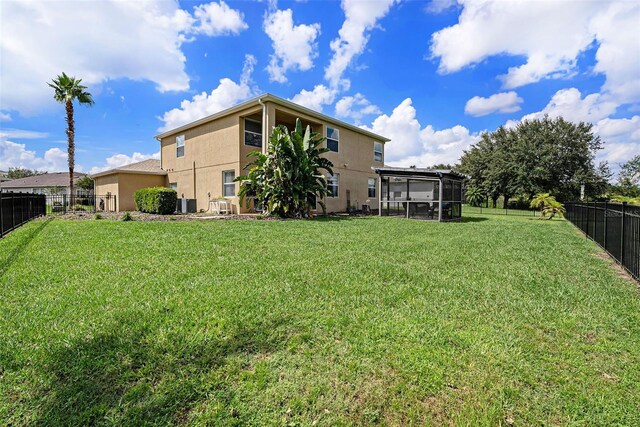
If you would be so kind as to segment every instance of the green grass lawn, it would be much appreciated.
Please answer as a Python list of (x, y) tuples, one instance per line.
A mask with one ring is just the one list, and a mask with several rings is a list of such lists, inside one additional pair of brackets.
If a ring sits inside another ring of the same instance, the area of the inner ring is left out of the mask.
[(462, 223), (438, 223), (378, 217), (295, 221), (210, 221), (206, 222), (34, 221), (0, 240), (0, 425), (139, 425), (143, 424), (246, 425), (509, 425), (640, 425), (640, 289), (618, 273), (596, 247), (567, 222), (518, 217), (473, 215)]

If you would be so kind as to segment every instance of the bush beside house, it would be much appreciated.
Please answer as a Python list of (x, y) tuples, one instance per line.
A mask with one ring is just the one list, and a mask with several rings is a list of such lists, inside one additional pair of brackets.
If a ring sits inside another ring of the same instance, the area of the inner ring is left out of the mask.
[(137, 190), (134, 194), (134, 198), (137, 210), (147, 213), (160, 214), (171, 214), (175, 212), (177, 203), (177, 192), (173, 189), (162, 187), (154, 187), (150, 188), (145, 188)]

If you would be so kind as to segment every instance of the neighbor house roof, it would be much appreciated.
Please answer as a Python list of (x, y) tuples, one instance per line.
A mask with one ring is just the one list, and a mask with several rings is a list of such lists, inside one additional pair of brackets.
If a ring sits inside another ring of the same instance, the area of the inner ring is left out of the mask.
[(242, 103), (214, 114), (157, 135), (155, 138), (159, 140), (163, 138), (186, 130), (191, 128), (243, 110), (253, 106), (259, 106), (263, 102), (271, 102), (300, 112), (304, 114), (318, 119), (368, 136), (382, 142), (388, 142), (390, 139), (354, 125), (342, 121), (310, 109), (287, 100), (268, 93), (265, 93)]
[(467, 179), (467, 176), (449, 169), (434, 169), (414, 168), (386, 167), (373, 168), (376, 173), (380, 175), (410, 176), (434, 177), (441, 178), (443, 177), (458, 179)]
[(117, 173), (138, 174), (159, 175), (167, 175), (166, 171), (162, 170), (160, 160), (156, 159), (149, 159), (143, 161), (122, 166), (112, 169), (93, 174), (90, 176), (93, 178), (109, 175)]
[[(1, 182), (0, 186), (3, 188), (28, 188), (51, 187), (69, 187), (69, 172), (58, 172), (56, 173), (49, 173)], [(87, 174), (78, 172), (74, 172), (74, 182)]]

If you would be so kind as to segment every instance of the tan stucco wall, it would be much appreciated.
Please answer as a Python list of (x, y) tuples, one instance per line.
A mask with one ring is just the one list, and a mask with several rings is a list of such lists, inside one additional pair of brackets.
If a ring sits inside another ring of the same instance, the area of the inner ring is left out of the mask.
[[(191, 129), (170, 135), (161, 140), (161, 167), (168, 172), (167, 184), (176, 182), (178, 197), (196, 198), (198, 210), (207, 210), (209, 199), (219, 198), (223, 195), (222, 172), (228, 170), (234, 170), (236, 176), (246, 172), (242, 169), (251, 160), (246, 157), (249, 152), (260, 149), (244, 144), (244, 117), (251, 116), (262, 117), (262, 107), (254, 107), (199, 125)], [(378, 183), (377, 177), (371, 168), (383, 166), (384, 162), (374, 162), (374, 140), (370, 137), (334, 124), (328, 124), (313, 116), (306, 115), (270, 102), (266, 102), (268, 133), (278, 122), (278, 113), (282, 112), (314, 124), (314, 131), (326, 136), (326, 125), (340, 130), (339, 153), (330, 152), (325, 155), (334, 163), (334, 172), (339, 174), (339, 197), (326, 199), (327, 212), (341, 212), (347, 209), (347, 191), (350, 191), (350, 204), (360, 206), (369, 200), (372, 208), (377, 210), (379, 191), (378, 187), (375, 198), (368, 198), (368, 178), (376, 178), (376, 187)], [(183, 157), (176, 158), (176, 136), (185, 134), (185, 148)], [(244, 204), (239, 206), (238, 197), (228, 199), (234, 204), (234, 212), (245, 212)]]
[(162, 187), (167, 185), (167, 181), (166, 176), (160, 175), (125, 173), (120, 173), (118, 181), (119, 186), (117, 202), (118, 206), (118, 211), (132, 211), (136, 210), (134, 195), (135, 191), (142, 188), (155, 187)]
[[(95, 194), (101, 198), (105, 197), (109, 194), (116, 196), (116, 205), (115, 207), (117, 212), (117, 204), (119, 200), (118, 191), (118, 174), (112, 174), (110, 175), (102, 176), (94, 178), (95, 190)], [(109, 206), (108, 202), (105, 201), (105, 207), (108, 208)]]
[[(161, 167), (168, 172), (168, 183), (177, 183), (178, 197), (195, 198), (198, 210), (208, 210), (208, 199), (221, 197), (223, 193), (222, 176), (223, 171), (234, 170), (237, 177), (240, 173), (240, 159), (244, 159), (248, 153), (256, 147), (247, 147), (252, 149), (246, 150), (243, 141), (244, 126), (242, 117), (257, 113), (261, 113), (263, 109), (254, 107), (198, 126), (181, 133), (174, 134), (162, 139), (161, 144)], [(185, 151), (183, 157), (178, 158), (176, 154), (176, 136), (185, 134)], [(230, 199), (234, 206), (237, 213), (238, 201), (235, 197)]]
[(134, 195), (135, 191), (141, 188), (163, 186), (167, 185), (167, 176), (159, 175), (128, 173), (119, 172), (112, 174), (95, 178), (95, 183), (96, 195), (105, 196), (109, 193), (116, 196), (116, 210), (119, 212), (136, 210)]

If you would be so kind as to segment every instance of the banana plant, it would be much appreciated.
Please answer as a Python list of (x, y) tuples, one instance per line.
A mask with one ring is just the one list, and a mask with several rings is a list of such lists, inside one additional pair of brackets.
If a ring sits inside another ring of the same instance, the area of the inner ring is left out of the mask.
[(328, 191), (325, 173), (333, 175), (333, 164), (321, 155), (330, 150), (321, 146), (325, 138), (319, 134), (312, 132), (308, 125), (304, 130), (300, 119), (296, 119), (295, 129), (290, 133), (286, 127), (281, 125), (274, 128), (270, 134), (266, 153), (255, 151), (248, 154), (254, 160), (247, 165), (248, 173), (235, 179), (240, 183), (239, 196), (241, 203), (246, 200), (248, 206), (250, 197), (254, 198), (256, 202), (264, 207), (265, 214), (283, 217), (301, 218), (310, 217), (316, 199), (326, 214), (326, 208), (322, 200), (327, 196)]

